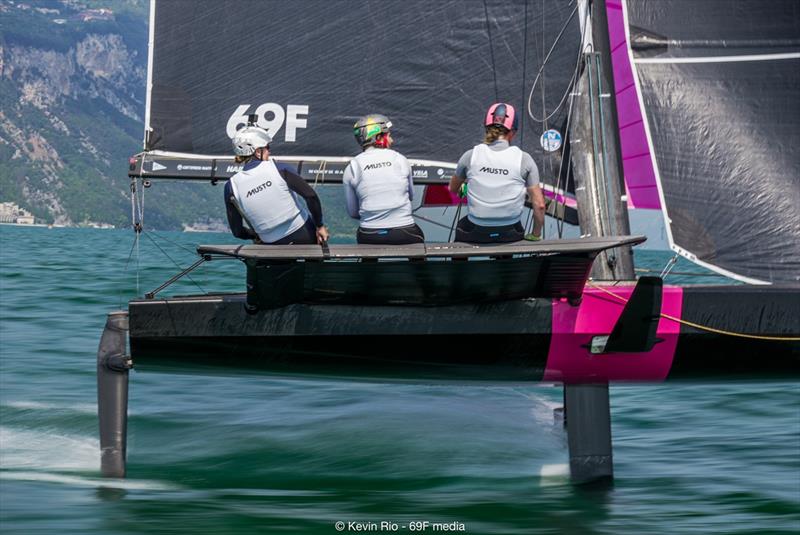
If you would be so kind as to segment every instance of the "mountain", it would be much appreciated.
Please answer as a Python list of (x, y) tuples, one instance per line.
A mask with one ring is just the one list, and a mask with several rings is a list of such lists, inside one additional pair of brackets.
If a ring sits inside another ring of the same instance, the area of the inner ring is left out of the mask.
[[(131, 223), (130, 181), (127, 176), (129, 157), (142, 149), (147, 59), (149, 0), (0, 0), (0, 202), (12, 202), (33, 213), (40, 222), (70, 225), (98, 223), (125, 227)], [(155, 229), (226, 228), (222, 185), (154, 181), (145, 192), (145, 227)], [(357, 224), (344, 213), (341, 188), (324, 186), (318, 190), (325, 209), (326, 222), (336, 236), (354, 236)]]
[[(33, 213), (38, 219), (58, 224), (109, 223), (120, 227), (130, 224), (130, 187), (127, 171), (129, 157), (141, 150), (145, 96), (149, 2), (145, 0), (32, 0), (26, 1), (0, 0), (0, 163), (0, 202), (13, 202)], [(185, 224), (206, 223), (225, 220), (221, 188), (206, 185), (156, 182), (145, 193), (145, 224), (153, 228), (179, 229)]]

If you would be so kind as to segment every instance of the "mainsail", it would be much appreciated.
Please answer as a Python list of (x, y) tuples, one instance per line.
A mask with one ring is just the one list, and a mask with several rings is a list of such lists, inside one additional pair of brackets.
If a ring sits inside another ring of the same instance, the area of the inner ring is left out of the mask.
[[(314, 0), (300, 2), (253, 0), (202, 2), (202, 10), (195, 0), (154, 0), (151, 9), (151, 54), (146, 121), (145, 150), (191, 159), (207, 159), (207, 165), (181, 165), (181, 171), (208, 172), (213, 164), (216, 178), (226, 173), (212, 161), (215, 156), (230, 155), (230, 136), (252, 113), (273, 135), (276, 155), (324, 161), (334, 168), (359, 150), (352, 136), (352, 123), (362, 114), (378, 112), (390, 116), (395, 126), (396, 147), (411, 159), (436, 163), (454, 163), (463, 151), (482, 138), (481, 113), (493, 101), (525, 102), (530, 83), (559, 30), (567, 23), (570, 35), (579, 35), (573, 4), (561, 2), (474, 0), (384, 2), (376, 0), (355, 3)], [(569, 88), (579, 44), (572, 38), (549, 61), (544, 105), (552, 111)], [(523, 116), (518, 141), (529, 151), (535, 153), (543, 127)], [(449, 170), (430, 177), (414, 177), (443, 181), (449, 177)], [(168, 174), (179, 170), (163, 168), (169, 164), (161, 159), (157, 165)], [(564, 120), (565, 110), (551, 120)]]
[[(608, 6), (626, 182), (631, 199), (641, 207), (663, 207), (670, 244), (675, 251), (702, 265), (747, 282), (800, 282), (800, 70), (800, 4), (795, 0), (702, 0), (610, 0)], [(653, 183), (659, 186), (661, 200), (653, 198)], [(634, 75), (625, 76), (625, 62)], [(632, 103), (640, 103), (641, 111), (635, 109)]]

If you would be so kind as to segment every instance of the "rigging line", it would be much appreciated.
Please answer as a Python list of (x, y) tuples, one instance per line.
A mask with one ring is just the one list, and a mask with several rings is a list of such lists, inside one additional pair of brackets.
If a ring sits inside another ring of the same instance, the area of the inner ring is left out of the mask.
[[(567, 163), (566, 172), (562, 175), (564, 157), (566, 150), (567, 136), (569, 135), (575, 100), (574, 96), (570, 101), (567, 112), (567, 117), (563, 140), (560, 163), (559, 164), (559, 172), (556, 184), (556, 191), (564, 191), (563, 199), (565, 199), (563, 203), (562, 217), (558, 218), (558, 222), (557, 226), (559, 240), (563, 235), (564, 221), (566, 214), (566, 192), (568, 188), (569, 174), (571, 170), (571, 151)], [(562, 189), (562, 176), (564, 177), (564, 184)], [(554, 199), (556, 203), (558, 201)]]
[(667, 263), (661, 272), (660, 277), (662, 278), (668, 275), (672, 269), (677, 263), (679, 255), (676, 253)]
[[(674, 275), (688, 276), (705, 277), (716, 277), (727, 278), (725, 275), (718, 273), (711, 272), (707, 273), (687, 272), (683, 271), (674, 271), (670, 270), (665, 276)], [(663, 272), (663, 271), (646, 268), (635, 268), (635, 272), (646, 273), (655, 273), (656, 271)]]
[[(529, 2), (526, 0), (524, 11), (524, 19), (523, 50), (523, 69), (521, 83), (522, 83), (521, 92), (522, 101), (524, 100), (525, 94), (525, 82), (527, 78), (527, 53), (528, 49), (527, 45), (528, 39), (528, 6)], [(519, 129), (521, 134), (519, 142), (520, 146), (524, 146), (524, 135), (525, 133), (524, 114), (520, 119)]]
[(495, 101), (499, 101), (499, 94), (497, 82), (496, 70), (496, 66), (493, 47), (493, 43), (492, 39), (490, 21), (488, 11), (487, 0), (483, 0), (486, 23), (487, 35), (489, 43), (494, 83)]
[(327, 169), (327, 160), (323, 160), (321, 165), (318, 164), (317, 172), (315, 174), (314, 178), (314, 182), (312, 186), (315, 190), (320, 183), (324, 183), (325, 177), (325, 173)]
[[(137, 232), (133, 241), (132, 242), (128, 257), (125, 264), (123, 272), (127, 273), (129, 263), (131, 259), (139, 237)], [(119, 308), (122, 309), (122, 288), (120, 285), (119, 290)], [(138, 296), (138, 290), (137, 293)]]
[[(546, 60), (543, 60), (541, 71), (541, 95), (542, 99), (541, 103), (542, 107), (542, 116), (546, 116), (546, 94), (545, 90), (546, 84), (546, 69), (545, 71)], [(545, 51), (545, 19), (544, 15), (545, 5), (545, 0), (541, 0), (542, 24), (542, 57), (546, 57)], [(543, 121), (543, 128), (547, 130), (547, 117)]]
[[(603, 99), (602, 72), (602, 65), (599, 52), (595, 54), (595, 64), (597, 72), (598, 94), (598, 108), (601, 155), (601, 166), (603, 174), (604, 189), (606, 190), (606, 196), (605, 203), (607, 210), (608, 228), (612, 229), (612, 221), (616, 220), (617, 210), (616, 202), (613, 199), (610, 182), (608, 175), (610, 167), (608, 164), (608, 149), (606, 140)], [(616, 252), (608, 251), (607, 256), (608, 260), (613, 262), (616, 258)]]
[(190, 249), (179, 243), (171, 240), (165, 236), (159, 234), (153, 230), (148, 231), (154, 235), (161, 239), (168, 242), (172, 245), (174, 245), (188, 252), (194, 256), (198, 255), (196, 249), (200, 244), (192, 244), (195, 248), (195, 250)]
[[(593, 65), (591, 59), (591, 54), (587, 54), (586, 68), (588, 89), (589, 115), (589, 119), (592, 141), (592, 164), (594, 175), (593, 180), (589, 172), (590, 187), (594, 188), (599, 195), (592, 196), (593, 209), (596, 214), (602, 214), (601, 206), (607, 204), (605, 188), (597, 187), (597, 181), (602, 170), (599, 166), (600, 164), (597, 157), (600, 153), (598, 146), (598, 137), (595, 113), (595, 102), (593, 90), (594, 88)], [(597, 217), (597, 221), (600, 227), (599, 232), (603, 235), (607, 234), (606, 222), (601, 217)], [(604, 253), (602, 257), (609, 258)]]
[(414, 217), (429, 223), (446, 229), (450, 229), (451, 227), (432, 219), (424, 217), (424, 216), (416, 214), (414, 214)]
[(136, 189), (136, 178), (134, 177), (131, 181), (130, 185), (131, 197), (131, 223), (133, 228), (135, 229), (136, 219), (135, 195)]
[(141, 232), (136, 232), (136, 238), (135, 242), (136, 250), (136, 260), (137, 264), (136, 271), (136, 295), (139, 296), (140, 294), (140, 278), (141, 262), (140, 245), (141, 241), (140, 238)]
[(453, 233), (456, 226), (456, 222), (459, 218), (462, 206), (462, 202), (461, 204), (460, 201), (457, 207), (455, 215), (451, 224), (450, 230), (448, 236), (448, 240), (446, 241), (450, 242), (451, 241), (453, 237)]
[[(720, 329), (692, 322), (664, 313), (659, 313), (660, 317), (676, 322), (680, 324), (692, 327), (696, 329), (718, 334), (735, 337), (750, 339), (774, 341), (800, 341), (800, 337), (761, 335), (754, 335)], [(626, 304), (629, 300), (607, 289), (595, 284), (587, 280), (587, 285), (606, 293)]]
[(145, 190), (147, 189), (144, 185), (144, 181), (142, 181), (142, 185), (141, 190), (139, 197), (139, 222), (142, 227), (144, 226), (144, 204)]
[(530, 117), (535, 121), (541, 123), (551, 118), (556, 114), (563, 104), (566, 98), (570, 92), (576, 76), (580, 62), (581, 53), (583, 46), (583, 36), (582, 36), (580, 49), (578, 55), (578, 60), (573, 77), (559, 103), (551, 114), (541, 120), (534, 115), (532, 111), (531, 104), (532, 98), (536, 85), (549, 58), (565, 31), (571, 20), (577, 11), (578, 7), (577, 2), (575, 7), (565, 22), (546, 56), (535, 78), (528, 97), (527, 110)]
[[(169, 255), (155, 240), (152, 236), (150, 232), (144, 233), (159, 250), (171, 261), (178, 269), (183, 270), (185, 269), (173, 259)], [(205, 294), (207, 293), (198, 283), (187, 274), (186, 277), (193, 283), (198, 287), (199, 290)], [(137, 292), (138, 294), (138, 287)]]
[[(133, 177), (130, 184), (131, 198), (131, 213), (132, 217), (131, 222), (133, 228), (136, 235), (132, 249), (136, 249), (137, 264), (136, 273), (136, 294), (138, 297), (140, 290), (140, 242), (139, 237), (141, 226), (137, 220), (136, 211), (136, 201), (137, 193), (136, 178)], [(128, 265), (126, 262), (126, 270)]]

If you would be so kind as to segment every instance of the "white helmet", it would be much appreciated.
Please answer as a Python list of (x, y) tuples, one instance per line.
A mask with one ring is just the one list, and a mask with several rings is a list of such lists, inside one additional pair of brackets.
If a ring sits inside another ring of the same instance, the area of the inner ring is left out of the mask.
[(247, 126), (238, 130), (233, 137), (232, 141), (234, 153), (239, 156), (249, 156), (253, 154), (256, 149), (268, 146), (272, 139), (270, 135), (265, 129), (255, 126)]

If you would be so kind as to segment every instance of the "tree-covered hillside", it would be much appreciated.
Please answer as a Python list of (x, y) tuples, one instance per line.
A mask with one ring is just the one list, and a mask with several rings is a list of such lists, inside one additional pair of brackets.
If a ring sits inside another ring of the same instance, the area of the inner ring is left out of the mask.
[[(64, 224), (95, 222), (123, 226), (130, 223), (129, 182), (127, 176), (128, 158), (141, 150), (144, 112), (149, 2), (142, 0), (42, 0), (32, 1), (0, 0), (0, 194), (0, 202), (11, 201), (32, 212), (42, 221)], [(146, 218), (151, 227), (180, 229), (182, 224), (224, 220), (220, 189), (201, 184), (177, 184), (160, 182), (147, 191)]]
[[(72, 224), (103, 223), (119, 227), (131, 224), (130, 184), (127, 174), (129, 157), (141, 150), (144, 120), (149, 0), (0, 0), (0, 202), (10, 201), (33, 213), (41, 223)], [(155, 181), (145, 192), (145, 226), (158, 229), (180, 229), (186, 225), (224, 226), (225, 219), (222, 187), (207, 184)], [(320, 192), (328, 224), (336, 235), (354, 235), (356, 225), (344, 214), (341, 188), (322, 188)]]

